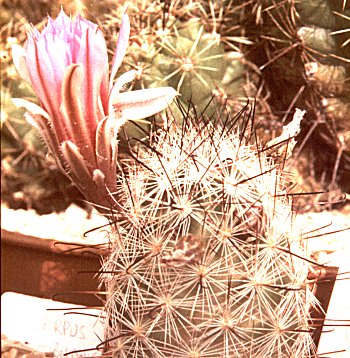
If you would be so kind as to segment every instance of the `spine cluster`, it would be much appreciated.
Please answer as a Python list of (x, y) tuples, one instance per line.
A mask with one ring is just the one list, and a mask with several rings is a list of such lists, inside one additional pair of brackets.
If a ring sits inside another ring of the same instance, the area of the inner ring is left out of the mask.
[(234, 118), (221, 114), (211, 120), (190, 110), (186, 111), (180, 124), (172, 119), (162, 128), (153, 132), (147, 140), (134, 145), (130, 157), (121, 162), (118, 186), (123, 210), (117, 214), (111, 239), (111, 255), (104, 261), (101, 277), (108, 290), (106, 306), (106, 339), (108, 350), (118, 357), (304, 357), (312, 356), (313, 348), (309, 318), (310, 307), (316, 305), (316, 300), (306, 284), (309, 268), (299, 230), (295, 225), (292, 198), (288, 193), (289, 177), (283, 167), (288, 139), (265, 148), (254, 141), (254, 127), (248, 107)]

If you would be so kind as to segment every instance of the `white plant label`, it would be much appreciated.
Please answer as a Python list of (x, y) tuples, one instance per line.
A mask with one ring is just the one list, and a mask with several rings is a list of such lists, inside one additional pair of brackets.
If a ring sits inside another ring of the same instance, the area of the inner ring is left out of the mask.
[(95, 309), (89, 309), (83, 306), (59, 302), (11, 292), (6, 292), (1, 297), (1, 333), (5, 335), (9, 340), (17, 341), (27, 344), (31, 347), (41, 352), (49, 353), (53, 353), (55, 357), (63, 357), (66, 353), (73, 352), (66, 357), (70, 358), (96, 356), (101, 354), (102, 352), (95, 349), (84, 351), (83, 350), (94, 348), (101, 343), (103, 336), (103, 326), (102, 311)]

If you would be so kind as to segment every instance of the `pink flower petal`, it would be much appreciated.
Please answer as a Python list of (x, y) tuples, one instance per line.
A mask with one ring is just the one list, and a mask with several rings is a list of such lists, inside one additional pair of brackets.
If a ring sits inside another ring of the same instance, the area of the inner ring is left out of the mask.
[(26, 58), (25, 51), (22, 46), (17, 45), (13, 44), (15, 45), (12, 45), (12, 51), (13, 61), (16, 68), (16, 69), (22, 78), (30, 84), (31, 84), (31, 81), (28, 69), (26, 63)]
[(81, 154), (78, 147), (74, 143), (70, 141), (64, 141), (61, 145), (61, 151), (63, 158), (65, 162), (68, 167), (68, 171), (70, 175), (83, 193), (87, 190), (91, 190), (95, 189), (93, 183), (92, 178), (92, 174), (89, 169), (89, 163)]
[(60, 85), (56, 82), (54, 71), (49, 57), (46, 50), (44, 42), (36, 41), (32, 38), (29, 38), (28, 43), (26, 47), (27, 51), (26, 56), (26, 64), (29, 71), (31, 82), (35, 92), (39, 98), (45, 111), (47, 111), (52, 118), (58, 115), (59, 99), (56, 92), (60, 90)]
[(63, 166), (60, 162), (60, 146), (59, 142), (53, 123), (52, 118), (39, 106), (31, 102), (24, 99), (18, 98), (13, 98), (12, 101), (17, 107), (24, 107), (27, 111), (24, 116), (28, 123), (37, 129), (44, 140), (52, 155), (55, 157), (56, 161), (60, 168)]
[(33, 127), (37, 128), (40, 134), (48, 148), (50, 153), (54, 158), (58, 167), (64, 172), (64, 164), (61, 160), (60, 144), (53, 126), (51, 119), (48, 119), (40, 114), (35, 114), (31, 112), (26, 112), (24, 116), (28, 123), (32, 125)]
[(59, 32), (66, 27), (68, 30), (71, 24), (71, 20), (69, 16), (64, 12), (63, 8), (61, 8), (60, 12), (56, 19), (54, 21), (50, 16), (48, 19), (48, 23), (47, 25), (42, 32), (42, 36), (43, 35), (47, 32)]
[(128, 16), (125, 12), (122, 19), (122, 22), (116, 47), (113, 58), (111, 71), (109, 84), (109, 88), (111, 89), (113, 84), (113, 81), (122, 62), (126, 52), (128, 44), (130, 32), (130, 21)]
[(122, 74), (120, 77), (118, 77), (113, 86), (110, 92), (109, 101), (109, 106), (108, 113), (111, 115), (113, 111), (112, 104), (116, 102), (116, 98), (125, 85), (129, 83), (134, 81), (135, 77), (135, 72), (136, 71), (132, 70)]
[[(81, 38), (81, 46), (79, 56), (77, 60), (78, 63), (82, 63), (84, 68), (84, 82), (82, 87), (83, 93), (83, 99), (85, 106), (85, 117), (86, 125), (92, 133), (96, 132), (98, 122), (104, 117), (105, 113), (101, 109), (99, 105), (99, 99), (102, 83), (107, 81), (108, 71), (108, 59), (106, 43), (101, 32), (93, 33), (92, 29), (88, 29)], [(107, 107), (108, 103), (105, 98), (101, 98), (103, 108)]]
[(51, 119), (47, 112), (42, 109), (41, 107), (34, 103), (24, 99), (18, 98), (12, 98), (12, 102), (18, 107), (20, 107), (24, 108), (29, 112), (36, 115), (40, 115), (44, 117), (48, 120), (51, 121)]
[(116, 191), (116, 174), (117, 152), (118, 148), (117, 143), (117, 134), (120, 126), (116, 126), (116, 121), (111, 121), (109, 117), (105, 117), (99, 124), (96, 134), (96, 153), (98, 168), (104, 175), (106, 184), (112, 191)]
[[(69, 131), (69, 138), (74, 141), (75, 145), (79, 148), (80, 152), (84, 157), (92, 166), (96, 166), (95, 151), (94, 152), (95, 144), (95, 127), (91, 129), (86, 121), (84, 112), (83, 95), (84, 69), (82, 65), (72, 64), (66, 70), (62, 86), (62, 100), (61, 111), (64, 119), (64, 123)], [(56, 120), (54, 124), (56, 128)]]
[(177, 94), (177, 92), (171, 87), (160, 87), (158, 88), (153, 88), (121, 93), (114, 97), (112, 105), (115, 112), (115, 117), (119, 120), (137, 120), (151, 116), (168, 107), (169, 105)]

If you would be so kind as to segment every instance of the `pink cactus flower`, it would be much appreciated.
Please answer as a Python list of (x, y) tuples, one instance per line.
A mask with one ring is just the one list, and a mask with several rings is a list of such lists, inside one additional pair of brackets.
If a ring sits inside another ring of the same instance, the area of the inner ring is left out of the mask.
[(88, 200), (98, 206), (118, 206), (118, 200), (115, 199), (116, 179), (117, 133), (126, 120), (136, 120), (150, 116), (166, 108), (176, 95), (176, 91), (172, 87), (167, 87), (125, 92), (120, 92), (124, 84), (132, 81), (135, 75), (133, 70), (123, 74), (114, 82), (115, 77), (125, 55), (129, 40), (130, 26), (128, 15), (124, 14), (111, 68), (110, 75), (108, 77), (108, 60), (106, 43), (102, 33), (95, 24), (78, 16), (73, 21), (62, 10), (55, 20), (49, 18), (47, 26), (41, 33), (35, 28), (31, 31), (23, 48), (17, 45), (13, 45), (13, 57), (14, 63), (22, 78), (31, 84), (40, 101), (41, 107), (22, 99), (13, 99), (16, 104), (24, 107), (28, 110), (27, 119), (38, 128), (51, 152), (60, 168), (72, 179)]

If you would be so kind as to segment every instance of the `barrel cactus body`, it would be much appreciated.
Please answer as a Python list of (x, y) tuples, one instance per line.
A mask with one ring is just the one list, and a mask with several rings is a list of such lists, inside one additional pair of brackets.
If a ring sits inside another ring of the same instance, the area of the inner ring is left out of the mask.
[(299, 229), (293, 224), (292, 200), (287, 191), (289, 177), (282, 169), (283, 161), (276, 161), (271, 154), (272, 147), (285, 151), (287, 142), (271, 144), (269, 150), (252, 141), (253, 132), (248, 119), (238, 124), (238, 118), (216, 118), (215, 123), (188, 111), (180, 126), (175, 119), (164, 128), (152, 134), (148, 143), (133, 149), (132, 159), (121, 162), (119, 189), (123, 203), (123, 211), (117, 214), (111, 241), (111, 254), (104, 262), (101, 278), (107, 289), (105, 337), (108, 349), (115, 357), (307, 357), (313, 353), (309, 315), (310, 308), (316, 305), (316, 300), (306, 284), (310, 263), (303, 259), (305, 253)]
[[(214, 98), (216, 102), (229, 107), (234, 114), (248, 101), (255, 101), (256, 120), (264, 123), (264, 130), (273, 127), (272, 132), (276, 129), (276, 119), (267, 103), (268, 93), (257, 66), (248, 60), (244, 52), (253, 43), (244, 35), (245, 31), (242, 25), (242, 5), (228, 1), (180, 1), (164, 2), (139, 0), (127, 5), (131, 20), (131, 30), (130, 45), (121, 71), (132, 69), (136, 70), (136, 81), (131, 85), (135, 89), (162, 86), (171, 86), (178, 91), (180, 100), (185, 107), (192, 101), (198, 112), (205, 111), (210, 116), (215, 112), (215, 106), (209, 101)], [(112, 49), (114, 45), (118, 31), (119, 16), (128, 3), (121, 1), (101, 18), (101, 26)], [(139, 122), (137, 127), (130, 123), (126, 123), (122, 132), (122, 136), (142, 138), (149, 129), (147, 124)], [(177, 108), (173, 105), (172, 110), (177, 113)], [(277, 125), (279, 130), (282, 125)]]
[[(300, 146), (296, 153), (308, 164), (299, 168), (299, 172), (304, 177), (305, 191), (336, 190), (350, 192), (348, 173), (350, 168), (349, 127), (349, 118), (348, 113), (350, 93), (349, 81), (350, 71), (349, 60), (349, 3), (341, 1), (317, 0), (311, 1), (260, 1), (252, 3), (246, 2), (244, 27), (248, 38), (255, 43), (246, 56), (262, 70), (262, 77), (266, 82), (271, 94), (269, 102), (274, 113), (285, 113), (283, 119), (287, 120), (289, 111), (292, 105), (296, 105), (307, 110)], [(308, 177), (316, 179), (317, 185), (307, 185)], [(330, 197), (321, 199), (327, 202), (334, 200)], [(322, 148), (327, 155), (320, 154)]]
[[(304, 74), (306, 89), (309, 93), (306, 97), (305, 106), (311, 114), (309, 124), (309, 128), (306, 139), (303, 144), (313, 165), (313, 170), (321, 184), (322, 190), (330, 190), (331, 194), (322, 198), (327, 202), (338, 201), (340, 196), (332, 192), (350, 192), (350, 188), (347, 174), (350, 169), (350, 148), (349, 144), (350, 126), (349, 114), (350, 102), (350, 88), (349, 84), (350, 72), (349, 40), (350, 22), (350, 9), (348, 3), (339, 1), (317, 0), (319, 1), (301, 1), (295, 5), (300, 21), (297, 32), (303, 44), (308, 51), (308, 55), (304, 62)], [(327, 156), (319, 156), (315, 154), (320, 146), (327, 148)], [(301, 169), (305, 177), (309, 176), (308, 166)], [(305, 190), (315, 190), (315, 187), (306, 185)], [(323, 169), (328, 166), (328, 173)], [(307, 141), (307, 137), (312, 139)]]
[(145, 82), (152, 86), (166, 84), (176, 88), (181, 95), (181, 100), (186, 104), (190, 99), (195, 103), (199, 110), (203, 110), (206, 106), (213, 95), (218, 92), (224, 93), (227, 97), (231, 97), (234, 93), (236, 98), (245, 98), (246, 94), (244, 91), (244, 66), (241, 60), (242, 56), (239, 52), (225, 52), (222, 44), (215, 34), (208, 33), (204, 32), (204, 28), (195, 22), (189, 22), (186, 27), (175, 31), (172, 36), (158, 43), (155, 48), (151, 53), (156, 53), (154, 57), (145, 56), (144, 60), (150, 64), (149, 70), (145, 72)]

